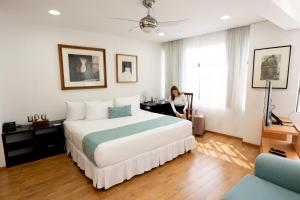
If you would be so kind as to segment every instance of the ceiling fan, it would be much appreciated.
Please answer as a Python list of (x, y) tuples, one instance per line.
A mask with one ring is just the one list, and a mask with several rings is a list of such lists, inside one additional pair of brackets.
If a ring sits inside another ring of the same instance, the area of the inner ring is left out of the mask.
[(155, 0), (143, 0), (142, 2), (144, 6), (147, 10), (147, 15), (141, 19), (139, 20), (135, 20), (123, 18), (110, 18), (112, 19), (134, 22), (138, 23), (140, 24), (130, 29), (129, 32), (135, 30), (139, 28), (144, 32), (146, 33), (150, 33), (154, 31), (154, 30), (159, 31), (160, 31), (160, 27), (162, 27), (176, 25), (183, 22), (187, 21), (188, 19), (177, 20), (173, 21), (164, 21), (160, 22), (150, 15), (150, 10), (152, 10), (155, 15), (155, 13), (153, 7), (155, 3)]

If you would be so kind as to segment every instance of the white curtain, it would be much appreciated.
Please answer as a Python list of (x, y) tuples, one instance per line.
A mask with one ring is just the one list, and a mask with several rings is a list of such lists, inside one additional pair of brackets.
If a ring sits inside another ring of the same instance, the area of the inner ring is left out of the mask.
[(194, 93), (195, 98), (195, 105), (211, 109), (224, 109), (226, 104), (226, 88), (227, 74), (226, 51), (225, 41), (226, 37), (226, 31), (216, 33), (204, 35), (184, 40), (183, 42), (184, 58), (184, 67), (182, 67), (183, 78), (182, 79), (182, 89), (185, 91), (189, 91)]
[(203, 107), (211, 109), (224, 109), (226, 104), (226, 90), (227, 74), (226, 51), (226, 31), (225, 31), (204, 35), (199, 37), (195, 37), (183, 40), (183, 67), (181, 68), (182, 80), (181, 87), (183, 91), (194, 92), (194, 104)]
[(170, 42), (164, 43), (165, 57), (166, 85), (166, 94), (169, 95), (171, 85), (178, 85), (182, 91), (194, 93), (194, 104), (203, 110), (213, 110), (217, 112), (228, 109), (236, 111), (244, 111), (245, 99), (247, 64), (249, 44), (249, 26), (228, 30)]
[(247, 27), (243, 27), (227, 30), (227, 54), (228, 72), (227, 95), (227, 107), (232, 109), (236, 111), (245, 111), (246, 84), (247, 76), (247, 72), (249, 48), (249, 38), (250, 26), (245, 26)]
[(164, 56), (165, 72), (165, 89), (164, 87), (165, 93), (165, 98), (168, 98), (170, 95), (170, 88), (174, 85), (176, 85), (180, 87), (182, 82), (182, 76), (180, 73), (182, 66), (183, 66), (182, 61), (182, 40), (178, 40), (174, 41), (163, 43)]
[(206, 129), (212, 131), (218, 132), (241, 137), (241, 128), (239, 125), (244, 114), (245, 100), (246, 93), (247, 63), (249, 47), (249, 27), (237, 28), (180, 40), (173, 42), (164, 43), (165, 51), (165, 63), (166, 87), (166, 93), (168, 97), (171, 94), (169, 90), (172, 84), (178, 85), (182, 91), (194, 93), (194, 107), (206, 116)]

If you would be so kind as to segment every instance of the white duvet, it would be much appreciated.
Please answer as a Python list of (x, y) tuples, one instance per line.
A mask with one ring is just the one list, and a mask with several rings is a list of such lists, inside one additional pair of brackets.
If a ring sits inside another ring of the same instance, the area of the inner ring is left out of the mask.
[[(97, 166), (101, 168), (104, 167), (109, 166), (136, 156), (143, 153), (156, 149), (163, 146), (191, 136), (192, 134), (192, 122), (183, 119), (182, 121), (169, 125), (145, 131), (141, 133), (117, 139), (100, 144), (96, 149), (94, 155), (94, 159)], [(164, 116), (162, 115), (141, 110), (132, 116), (112, 119), (93, 120), (93, 121), (84, 120), (74, 121), (65, 121), (64, 124), (66, 138), (72, 142), (81, 152), (82, 150), (82, 141), (85, 135), (94, 132), (123, 126)]]

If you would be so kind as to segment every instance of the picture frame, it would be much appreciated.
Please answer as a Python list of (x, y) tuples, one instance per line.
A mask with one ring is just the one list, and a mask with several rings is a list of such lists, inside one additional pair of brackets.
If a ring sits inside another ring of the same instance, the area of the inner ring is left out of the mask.
[(120, 54), (116, 54), (116, 71), (117, 83), (134, 83), (138, 82), (138, 58), (136, 55)]
[(61, 90), (87, 89), (102, 88), (107, 88), (106, 60), (106, 53), (105, 49), (101, 48), (87, 47), (70, 45), (62, 44), (58, 44), (59, 62), (60, 67), (61, 83)]
[(266, 81), (270, 80), (272, 83), (273, 89), (287, 89), (288, 85), (289, 67), (290, 63), (291, 49), (291, 45), (287, 45), (285, 46), (280, 46), (265, 48), (258, 49), (254, 49), (253, 65), (252, 80), (252, 88), (266, 88)]

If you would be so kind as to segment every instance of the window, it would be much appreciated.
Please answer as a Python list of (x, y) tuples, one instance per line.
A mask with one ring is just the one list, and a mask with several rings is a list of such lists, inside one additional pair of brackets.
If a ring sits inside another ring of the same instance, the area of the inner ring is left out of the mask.
[(185, 67), (183, 87), (187, 91), (193, 91), (194, 95), (194, 99), (195, 103), (203, 107), (214, 109), (215, 108), (224, 109), (226, 105), (227, 83), (227, 72), (228, 70), (226, 60), (226, 52), (225, 39), (219, 42), (194, 48), (186, 48), (185, 51)]
[(194, 101), (195, 105), (205, 109), (214, 109), (219, 111), (226, 108), (242, 113), (245, 109), (246, 85), (248, 64), (247, 64), (249, 49), (249, 26), (242, 27), (218, 32), (169, 42), (164, 44), (164, 48), (166, 52), (165, 57), (165, 64), (166, 68), (165, 75), (166, 88), (170, 88), (173, 85), (179, 85), (182, 91), (194, 93)]

